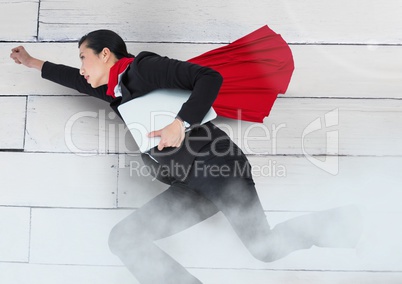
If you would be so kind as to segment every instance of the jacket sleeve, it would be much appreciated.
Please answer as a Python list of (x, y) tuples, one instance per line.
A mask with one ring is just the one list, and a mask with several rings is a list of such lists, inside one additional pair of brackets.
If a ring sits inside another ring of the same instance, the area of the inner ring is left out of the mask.
[(59, 64), (56, 64), (46, 61), (43, 66), (41, 72), (42, 78), (47, 79), (51, 81), (66, 87), (71, 88), (81, 93), (96, 97), (105, 101), (110, 102), (114, 99), (106, 94), (107, 86), (105, 85), (96, 88), (92, 88), (90, 84), (88, 84), (84, 77), (79, 74), (79, 69)]
[(187, 122), (191, 125), (200, 123), (212, 105), (217, 96), (223, 80), (221, 75), (212, 69), (187, 62), (163, 57), (153, 53), (147, 52), (141, 52), (137, 57), (134, 67), (143, 80), (147, 81), (152, 87), (159, 88), (171, 88), (191, 90), (192, 92), (188, 100), (182, 106), (177, 115), (183, 120)]

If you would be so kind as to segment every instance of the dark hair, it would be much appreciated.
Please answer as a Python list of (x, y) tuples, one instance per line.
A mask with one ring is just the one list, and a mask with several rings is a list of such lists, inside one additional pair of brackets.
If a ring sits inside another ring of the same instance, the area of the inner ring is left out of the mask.
[(116, 33), (110, 30), (101, 29), (99, 30), (93, 31), (85, 35), (79, 40), (78, 47), (80, 47), (84, 42), (86, 46), (91, 49), (94, 50), (95, 54), (99, 54), (104, 48), (109, 48), (110, 51), (115, 55), (118, 60), (124, 57), (134, 57), (132, 54), (128, 53), (126, 45), (122, 38)]

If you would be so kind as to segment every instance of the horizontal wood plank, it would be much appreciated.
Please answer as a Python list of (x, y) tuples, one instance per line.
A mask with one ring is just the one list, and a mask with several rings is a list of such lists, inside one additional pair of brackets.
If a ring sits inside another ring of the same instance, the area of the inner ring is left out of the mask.
[(401, 100), (395, 100), (311, 99), (299, 99), (281, 98), (276, 101), (269, 117), (264, 120), (264, 124), (259, 124), (219, 118), (213, 122), (230, 134), (234, 140), (246, 153), (258, 155), (269, 154), (275, 155), (279, 154), (330, 155), (336, 154), (345, 155), (371, 155), (375, 156), (392, 155), (400, 155), (402, 151), (401, 137), (398, 133), (402, 123), (400, 119), (402, 107)]
[(27, 132), (25, 146), (25, 150), (30, 151), (53, 152), (67, 152), (85, 155), (92, 155), (103, 154), (116, 151), (113, 148), (118, 148), (120, 144), (116, 144), (116, 136), (118, 136), (119, 126), (116, 124), (121, 121), (111, 109), (107, 103), (91, 97), (48, 97), (32, 96), (28, 98), (27, 119)]
[(295, 45), (290, 45), (294, 57), (295, 67), (291, 81), (285, 97), (333, 97), (356, 98), (402, 98), (401, 90), (402, 62), (396, 59), (402, 57), (402, 50), (397, 46), (376, 46), (372, 45), (362, 46), (338, 45), (317, 45), (313, 46)]
[[(201, 269), (191, 268), (188, 270), (206, 284), (220, 284), (227, 280), (228, 283), (239, 284), (248, 283), (252, 280), (252, 284), (280, 283), (287, 284), (308, 284), (312, 283), (333, 284), (345, 283), (366, 284), (375, 284), (380, 283), (395, 284), (399, 284), (402, 278), (402, 273), (388, 272), (331, 272), (309, 271), (286, 271), (219, 269)], [(28, 284), (49, 284), (53, 283), (68, 284), (72, 283), (81, 284), (95, 283), (100, 284), (118, 283), (125, 284), (138, 284), (135, 278), (123, 267), (91, 266), (44, 265), (30, 264), (0, 263), (0, 277), (6, 284), (10, 284), (16, 281)]]
[[(245, 248), (221, 213), (200, 224), (169, 238), (158, 241), (159, 246), (178, 261), (188, 267), (201, 267), (259, 269), (288, 270), (308, 270), (331, 271), (335, 270), (348, 271), (400, 271), (402, 247), (399, 241), (402, 235), (402, 226), (396, 222), (394, 218), (401, 218), (401, 214), (378, 212), (364, 212), (365, 231), (356, 249), (326, 248), (321, 248), (314, 246), (310, 249), (296, 251), (281, 259), (270, 263), (263, 263), (253, 258)], [(267, 219), (272, 227), (282, 222), (307, 213), (308, 212), (268, 212)], [(320, 227), (315, 234), (319, 234), (326, 227)], [(340, 235), (334, 235), (334, 239), (343, 237), (340, 231)]]
[[(364, 235), (364, 242), (357, 250), (351, 249), (321, 248), (314, 247), (308, 250), (297, 251), (282, 259), (271, 263), (263, 263), (253, 258), (244, 247), (226, 220), (221, 213), (193, 227), (171, 237), (157, 241), (158, 246), (166, 251), (186, 267), (211, 268), (284, 269), (301, 270), (392, 271), (400, 271), (399, 258), (402, 250), (399, 240), (402, 234), (401, 224), (385, 223), (391, 217), (400, 218), (401, 214), (375, 213), (368, 216), (378, 216), (368, 221), (368, 235)], [(119, 260), (109, 252), (107, 241), (109, 232), (113, 225), (130, 213), (132, 210), (105, 210), (33, 209), (32, 218), (31, 248), (30, 261), (37, 264), (106, 265), (119, 265)], [(303, 212), (269, 212), (268, 221), (273, 225), (303, 214)]]
[[(0, 207), (0, 261), (17, 262), (28, 262), (29, 258), (30, 225), (30, 208)], [(1, 269), (0, 274), (1, 276)]]
[[(58, 209), (51, 208), (47, 209), (33, 209), (32, 214), (32, 221), (31, 244), (30, 262), (41, 264), (70, 264), (93, 265), (117, 265), (121, 264), (118, 258), (109, 251), (108, 244), (108, 239), (109, 233), (112, 228), (117, 222), (125, 217), (129, 213), (118, 210), (96, 210), (74, 209)], [(57, 253), (54, 253), (56, 248), (57, 245)]]
[(39, 0), (27, 0), (23, 1), (15, 0), (0, 1), (0, 41), (32, 41), (36, 40), (37, 36), (37, 27), (39, 3)]
[[(346, 98), (402, 98), (402, 83), (400, 79), (402, 75), (402, 62), (395, 58), (401, 58), (402, 52), (400, 48), (395, 46), (366, 46), (318, 45), (314, 46), (306, 45), (291, 45), (295, 63), (295, 70), (287, 92), (283, 97), (323, 97)], [(0, 63), (5, 66), (0, 72), (0, 82), (12, 82), (9, 84), (5, 84), (0, 91), (0, 95), (24, 95), (28, 94), (49, 95), (62, 95), (79, 94), (75, 91), (57, 85), (46, 80), (42, 80), (38, 71), (30, 69), (17, 65), (7, 57), (1, 57)], [(186, 60), (207, 51), (222, 46), (218, 44), (180, 44), (158, 43), (128, 43), (129, 49), (134, 55), (143, 50), (148, 50), (177, 59)], [(80, 67), (77, 43), (25, 43), (26, 48), (32, 55), (45, 60)], [(1, 53), (7, 54), (18, 44), (2, 44), (0, 48)]]
[(20, 150), (24, 148), (25, 121), (26, 119), (26, 97), (0, 97), (0, 149), (16, 150)]
[[(325, 161), (319, 164), (314, 164), (305, 157), (277, 156), (259, 157), (249, 157), (257, 190), (265, 210), (274, 211), (307, 211), (311, 210), (317, 211), (349, 204), (355, 204), (370, 210), (383, 210), (401, 212), (399, 201), (402, 197), (402, 192), (399, 186), (402, 182), (399, 170), (402, 166), (402, 157), (342, 157)], [(138, 208), (167, 188), (168, 186), (154, 179), (149, 173), (139, 157), (131, 156), (120, 156), (118, 207)], [(337, 168), (337, 174), (332, 174), (327, 171), (329, 166)], [(311, 159), (320, 159), (320, 157), (315, 157)]]
[[(305, 157), (251, 157), (251, 161), (257, 189), (264, 207), (268, 210), (285, 210), (298, 211), (321, 210), (346, 204), (355, 204), (371, 210), (384, 210), (402, 212), (398, 201), (402, 196), (400, 185), (402, 181), (398, 171), (401, 167), (402, 158), (398, 157), (342, 157), (319, 164), (313, 164)], [(325, 170), (328, 165), (337, 167), (338, 172), (334, 175)]]
[(116, 206), (117, 177), (117, 156), (109, 155), (110, 156), (81, 157), (76, 155), (37, 153), (9, 153), (5, 152), (0, 154), (0, 179), (2, 183), (0, 190), (0, 205), (70, 207), (79, 207), (112, 208)]
[(69, 284), (73, 283), (78, 284), (87, 284), (91, 283), (104, 284), (116, 283), (123, 284), (139, 284), (136, 280), (128, 271), (125, 267), (90, 266), (53, 265), (10, 263), (0, 263), (0, 278), (3, 284), (9, 284), (19, 283), (30, 284), (50, 284), (54, 283), (65, 284)]
[[(368, 2), (363, 0), (351, 2), (346, 0), (342, 0), (335, 3), (327, 0), (318, 3), (312, 0), (302, 2), (294, 1), (279, 2), (275, 1), (257, 1), (251, 5), (247, 2), (227, 0), (217, 3), (211, 0), (205, 1), (201, 4), (195, 1), (190, 1), (173, 3), (159, 0), (145, 5), (139, 1), (130, 1), (108, 2), (94, 10), (93, 7), (98, 1), (48, 1), (41, 1), (39, 36), (39, 40), (77, 40), (85, 33), (95, 29), (106, 28), (113, 29), (121, 33), (126, 39), (138, 41), (175, 42), (229, 42), (256, 28), (266, 24), (282, 35), (288, 42), (329, 43), (402, 43), (396, 23), (402, 11), (402, 4), (397, 0), (391, 0), (380, 4), (374, 1)], [(360, 13), (363, 5), (366, 13)], [(121, 11), (118, 13), (109, 13), (109, 11)], [(108, 21), (103, 17), (108, 14)]]
[[(345, 283), (366, 284), (375, 284), (380, 283), (395, 284), (399, 284), (402, 278), (402, 273), (388, 272), (331, 272), (309, 271), (279, 271), (263, 270), (209, 269), (201, 269), (191, 268), (188, 270), (206, 284), (220, 284), (227, 281), (228, 283), (239, 284), (248, 283), (252, 280), (252, 284), (280, 283), (287, 284), (308, 284), (312, 283), (333, 284)], [(72, 283), (81, 284), (95, 283), (100, 284), (118, 283), (125, 284), (138, 284), (135, 278), (131, 275), (125, 267), (93, 266), (42, 265), (32, 264), (0, 263), (0, 278), (7, 284), (15, 283), (17, 281), (28, 284), (49, 284), (53, 283), (68, 284)]]
[[(400, 100), (371, 100), (335, 99), (297, 99), (279, 98), (275, 104), (270, 116), (264, 120), (264, 124), (238, 121), (230, 119), (218, 118), (214, 122), (230, 135), (233, 139), (247, 154), (256, 155), (303, 155), (309, 156), (316, 155), (366, 155), (371, 156), (402, 155), (401, 120), (402, 104)], [(27, 135), (25, 145), (25, 150), (32, 151), (87, 153), (93, 154), (100, 153), (124, 153), (128, 151), (136, 151), (137, 147), (130, 135), (122, 124), (121, 120), (112, 112), (107, 104), (90, 97), (38, 97), (34, 96), (29, 98), (27, 120)]]

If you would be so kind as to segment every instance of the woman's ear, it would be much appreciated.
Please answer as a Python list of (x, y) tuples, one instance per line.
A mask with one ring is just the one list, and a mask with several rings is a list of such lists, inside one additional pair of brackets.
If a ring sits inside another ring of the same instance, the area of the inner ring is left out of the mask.
[(101, 55), (101, 59), (102, 59), (104, 63), (106, 63), (110, 62), (114, 64), (114, 63), (118, 61), (118, 60), (113, 52), (111, 52), (109, 48), (106, 47), (102, 50)]
[(101, 56), (102, 60), (106, 63), (110, 58), (112, 53), (111, 53), (110, 49), (105, 47), (105, 49), (104, 47), (101, 53)]

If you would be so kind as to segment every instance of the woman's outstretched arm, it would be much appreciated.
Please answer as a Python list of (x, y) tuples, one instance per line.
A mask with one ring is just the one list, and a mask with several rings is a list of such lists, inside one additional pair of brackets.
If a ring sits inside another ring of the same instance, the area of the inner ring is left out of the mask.
[(55, 64), (48, 61), (41, 60), (30, 55), (23, 46), (19, 46), (12, 49), (10, 56), (17, 64), (21, 64), (30, 68), (34, 68), (40, 71), (43, 78), (66, 87), (73, 89), (81, 93), (95, 97), (110, 103), (114, 99), (111, 97), (106, 95), (106, 84), (97, 88), (92, 88), (90, 84), (88, 84), (84, 77), (79, 72), (80, 69), (60, 64)]

